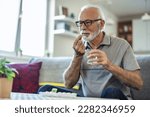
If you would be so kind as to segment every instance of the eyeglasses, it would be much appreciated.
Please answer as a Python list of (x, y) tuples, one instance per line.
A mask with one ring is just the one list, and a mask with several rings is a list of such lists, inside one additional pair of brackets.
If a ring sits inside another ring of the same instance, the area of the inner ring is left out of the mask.
[(81, 27), (83, 23), (86, 27), (87, 27), (91, 25), (95, 22), (101, 20), (103, 19), (101, 19), (89, 20), (90, 19), (82, 21), (77, 21), (75, 22), (77, 27)]

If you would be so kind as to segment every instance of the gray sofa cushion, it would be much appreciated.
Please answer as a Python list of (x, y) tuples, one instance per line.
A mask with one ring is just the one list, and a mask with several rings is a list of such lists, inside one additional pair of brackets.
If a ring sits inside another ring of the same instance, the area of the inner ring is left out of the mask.
[(143, 79), (144, 83), (144, 84), (141, 90), (137, 91), (139, 90), (136, 90), (132, 89), (134, 99), (139, 100), (149, 100), (150, 98), (150, 56), (136, 56), (138, 62), (141, 68), (141, 75)]
[(42, 66), (40, 72), (39, 82), (56, 82), (63, 83), (63, 76), (62, 76), (64, 71), (68, 66), (71, 60), (71, 57), (57, 57), (47, 58), (41, 57), (43, 58), (32, 58), (30, 61), (30, 63), (42, 61)]

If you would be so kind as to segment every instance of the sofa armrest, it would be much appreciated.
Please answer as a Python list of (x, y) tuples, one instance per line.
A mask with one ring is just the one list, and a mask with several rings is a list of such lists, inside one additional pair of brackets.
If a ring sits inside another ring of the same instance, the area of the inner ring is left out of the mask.
[(144, 84), (141, 90), (137, 91), (139, 90), (132, 89), (133, 96), (135, 100), (149, 100), (150, 98), (150, 55), (145, 56), (139, 55), (141, 56), (136, 56), (136, 58), (141, 68), (141, 75), (143, 79), (144, 83)]

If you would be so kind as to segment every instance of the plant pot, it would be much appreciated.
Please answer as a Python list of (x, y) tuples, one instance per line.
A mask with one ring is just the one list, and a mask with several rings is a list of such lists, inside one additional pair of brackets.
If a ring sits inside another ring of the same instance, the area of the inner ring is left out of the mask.
[(12, 89), (13, 80), (9, 80), (6, 78), (4, 78), (0, 77), (0, 98), (10, 98), (11, 93)]

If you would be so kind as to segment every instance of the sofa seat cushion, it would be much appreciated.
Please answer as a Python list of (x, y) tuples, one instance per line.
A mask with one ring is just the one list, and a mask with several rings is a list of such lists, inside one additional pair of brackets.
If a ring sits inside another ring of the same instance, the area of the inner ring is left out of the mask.
[(9, 64), (8, 66), (12, 68), (14, 68), (18, 71), (18, 75), (17, 73), (16, 76), (13, 81), (13, 83), (12, 92), (16, 92), (29, 93), (36, 93), (39, 87), (39, 75), (40, 71), (39, 73), (42, 63), (43, 62), (36, 62), (38, 63), (33, 63), (27, 64), (29, 63), (13, 64)]

